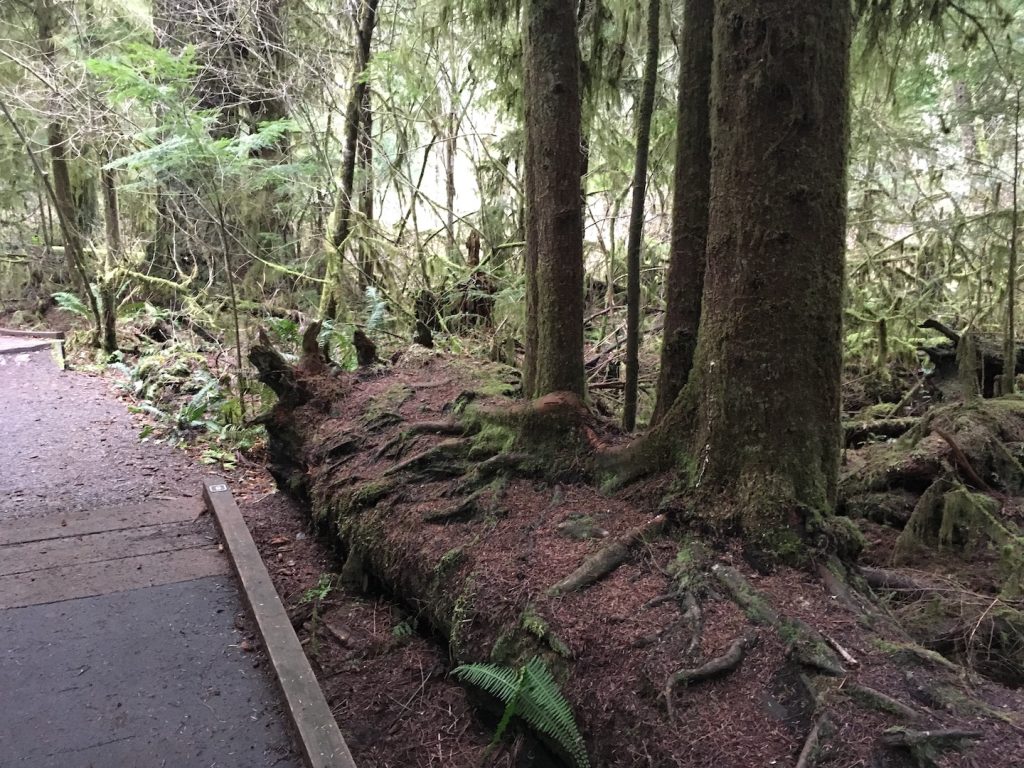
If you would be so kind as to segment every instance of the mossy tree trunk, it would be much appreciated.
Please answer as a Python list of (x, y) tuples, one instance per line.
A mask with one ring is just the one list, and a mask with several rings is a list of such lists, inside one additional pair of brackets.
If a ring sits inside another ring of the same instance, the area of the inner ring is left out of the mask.
[(636, 418), (639, 372), (640, 308), (640, 283), (641, 251), (647, 183), (647, 172), (650, 136), (659, 54), (660, 0), (650, 0), (648, 8), (647, 29), (647, 49), (641, 96), (637, 109), (636, 152), (627, 251), (627, 308), (626, 371), (623, 422), (624, 429), (631, 431), (635, 427)]
[(792, 530), (832, 508), (835, 500), (840, 451), (841, 310), (845, 232), (849, 54), (851, 18), (847, 0), (720, 0), (716, 7), (711, 131), (713, 142), (707, 264), (703, 308), (694, 365), (687, 389), (672, 410), (695, 407), (691, 481), (699, 491), (725, 503), (703, 505), (719, 524), (738, 522), (752, 540), (789, 541)]
[[(58, 116), (47, 127), (52, 182), (45, 180), (60, 224), (69, 271), (89, 308), (95, 324), (93, 344), (98, 346), (102, 321), (99, 304), (92, 291), (88, 274), (82, 233), (78, 226), (78, 218), (70, 169), (69, 143), (65, 125)], [(39, 48), (47, 70), (54, 74), (57, 70), (56, 50), (54, 40), (57, 30), (56, 8), (50, 0), (38, 0), (34, 8)]]
[[(118, 350), (116, 330), (116, 300), (114, 282), (115, 266), (122, 253), (122, 243), (117, 185), (115, 171), (111, 169), (102, 169), (101, 176), (106, 242), (106, 251), (103, 268), (103, 274), (98, 282), (102, 306), (102, 321), (101, 342), (103, 350), (109, 354)], [(113, 159), (108, 156), (108, 161)]]
[(672, 214), (671, 252), (666, 289), (666, 312), (661, 360), (653, 422), (660, 420), (672, 405), (685, 385), (691, 369), (699, 324), (705, 267), (709, 200), (711, 145), (709, 106), (711, 79), (714, 0), (686, 0), (683, 9), (677, 111), (677, 137)]
[(368, 85), (363, 75), (369, 63), (373, 31), (376, 25), (379, 0), (366, 0), (358, 19), (358, 28), (353, 70), (353, 87), (346, 111), (341, 175), (334, 211), (328, 253), (327, 278), (321, 299), (320, 313), (322, 317), (332, 318), (336, 317), (341, 288), (343, 250), (351, 232), (353, 216), (353, 194), (360, 128), (364, 117), (363, 110)]
[(362, 117), (359, 132), (358, 151), (360, 216), (365, 232), (359, 244), (359, 255), (358, 284), (360, 293), (364, 295), (367, 288), (375, 283), (375, 262), (370, 234), (374, 215), (374, 182), (372, 133), (373, 127), (372, 94), (368, 87), (363, 94)]
[(527, 323), (524, 389), (531, 398), (558, 390), (583, 394), (583, 271), (582, 242), (580, 61), (576, 37), (575, 5), (569, 0), (528, 0), (523, 7), (524, 78), (526, 177), (526, 299)]

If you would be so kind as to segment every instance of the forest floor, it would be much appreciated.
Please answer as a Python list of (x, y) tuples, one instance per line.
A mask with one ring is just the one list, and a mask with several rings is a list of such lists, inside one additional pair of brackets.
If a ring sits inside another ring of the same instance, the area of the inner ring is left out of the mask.
[[(589, 555), (658, 512), (670, 478), (653, 478), (611, 496), (579, 478), (550, 483), (538, 478), (509, 478), (482, 500), (483, 512), (432, 522), (427, 518), (460, 502), (462, 477), (421, 476), (395, 466), (445, 440), (427, 431), (409, 439), (412, 424), (450, 419), (454, 405), (481, 390), (477, 359), (410, 349), (394, 364), (356, 373), (338, 373), (324, 425), (300, 423), (306, 414), (296, 412), (296, 427), (356, 449), (330, 468), (339, 488), (357, 489), (386, 478), (391, 490), (383, 503), (359, 514), (387, 527), (387, 543), (400, 557), (399, 569), (444, 573), (458, 592), (466, 575), (475, 586), (460, 645), (484, 644), (489, 621), (530, 615), (541, 619), (572, 661), (564, 687), (598, 766), (795, 766), (821, 714), (801, 696), (808, 678), (793, 661), (793, 648), (768, 628), (757, 628), (757, 641), (732, 673), (675, 690), (670, 711), (661, 692), (668, 674), (722, 655), (751, 624), (715, 580), (702, 586), (702, 627), (696, 644), (671, 595), (680, 553), (692, 543), (683, 530), (652, 539), (610, 575), (584, 591), (550, 599), (545, 591)], [(868, 627), (813, 574), (785, 569), (759, 573), (736, 545), (712, 542), (708, 560), (741, 573), (780, 614), (806, 623), (850, 657), (839, 679), (811, 675), (813, 686), (824, 692), (832, 735), (822, 743), (816, 765), (841, 767), (1017, 766), (1024, 751), (1024, 695), (1012, 670), (984, 668), (985, 647), (995, 645), (986, 617), (998, 603), (997, 564), (983, 552), (923, 551), (894, 567), (893, 551), (907, 516), (891, 520), (855, 519), (868, 542), (860, 562), (907, 575), (914, 585), (887, 592), (881, 610), (920, 615), (935, 608), (919, 594), (922, 581), (938, 592), (968, 582), (983, 609), (956, 617), (972, 658), (954, 636), (921, 648), (903, 633)], [(480, 713), (480, 698), (449, 677), (458, 649), (427, 619), (422, 596), (388, 589), (378, 581), (342, 579), (345, 549), (327, 525), (313, 523), (310, 508), (278, 491), (267, 470), (272, 459), (261, 448), (241, 457), (230, 478), (238, 501), (360, 767), (542, 765), (529, 757), (536, 743), (520, 736), (487, 753), (496, 717)], [(975, 732), (983, 736), (919, 750), (882, 748), (883, 730), (897, 723), (921, 731)], [(847, 451), (844, 474), (854, 473), (877, 444)], [(598, 441), (608, 446), (626, 440), (612, 425), (598, 422)], [(932, 407), (927, 392), (905, 410), (919, 415)], [(509, 404), (492, 387), (476, 403)]]
[[(895, 626), (870, 627), (813, 574), (789, 569), (757, 571), (735, 544), (711, 542), (706, 579), (719, 567), (739, 573), (787, 621), (801, 622), (842, 652), (845, 668), (840, 678), (823, 678), (797, 663), (791, 642), (764, 625), (742, 663), (728, 674), (673, 691), (673, 707), (666, 709), (662, 686), (676, 670), (722, 657), (750, 627), (749, 619), (720, 583), (702, 585), (702, 627), (693, 634), (672, 596), (682, 552), (695, 552), (685, 530), (648, 540), (632, 558), (584, 591), (552, 597), (548, 589), (602, 547), (651, 520), (671, 478), (653, 478), (612, 496), (572, 476), (555, 483), (536, 477), (509, 477), (465, 507), (466, 480), (459, 469), (425, 459), (451, 439), (415, 425), (444, 423), (462, 401), (502, 409), (513, 407), (487, 379), (486, 362), (411, 348), (393, 365), (351, 374), (336, 372), (309, 381), (319, 394), (309, 406), (281, 410), (268, 426), (307, 436), (304, 451), (290, 456), (300, 467), (290, 479), (309, 482), (329, 541), (348, 544), (366, 535), (371, 579), (405, 604), (405, 611), (389, 608), (390, 624), (366, 635), (328, 630), (317, 635), (350, 657), (366, 656), (415, 626), (426, 640), (439, 635), (453, 656), (479, 651), (496, 655), (502, 628), (530, 622), (569, 661), (562, 689), (573, 705), (597, 766), (795, 766), (819, 717), (827, 708), (832, 736), (820, 746), (817, 766), (1017, 766), (1024, 751), (1024, 695), (1018, 689), (970, 671), (920, 646)], [(430, 695), (454, 696), (444, 679), (444, 655), (388, 671), (405, 682), (397, 701), (419, 698), (431, 728)], [(884, 729), (901, 724), (933, 732), (970, 733), (966, 742), (895, 751), (882, 745)], [(451, 717), (466, 739), (445, 765), (472, 765), (482, 732), (473, 720)], [(863, 520), (869, 544), (866, 561), (887, 563), (893, 539), (884, 528)], [(261, 539), (289, 547), (306, 513), (288, 530), (277, 530), (277, 518), (267, 519)], [(958, 555), (948, 551), (943, 557), (903, 564), (945, 575)], [(332, 661), (324, 677), (343, 691), (355, 681)], [(596, 422), (597, 441), (606, 445), (624, 439), (613, 425)], [(453, 628), (436, 624), (437, 605), (454, 601)], [(513, 747), (494, 764), (534, 765)], [(819, 690), (821, 712), (806, 703), (804, 687)], [(372, 490), (377, 501), (350, 506)], [(960, 566), (969, 571), (978, 559), (965, 557)], [(416, 764), (431, 764), (421, 752)]]

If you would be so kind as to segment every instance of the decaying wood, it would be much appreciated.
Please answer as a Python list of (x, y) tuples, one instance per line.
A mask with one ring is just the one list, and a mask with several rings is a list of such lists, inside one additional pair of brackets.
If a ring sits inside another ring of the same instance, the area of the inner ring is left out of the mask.
[(913, 730), (901, 727), (894, 727), (886, 730), (882, 735), (882, 743), (891, 748), (904, 748), (912, 751), (923, 750), (933, 752), (947, 751), (953, 749), (962, 749), (967, 741), (977, 741), (984, 737), (983, 732), (957, 729)]
[(259, 380), (271, 388), (286, 405), (294, 406), (309, 401), (312, 392), (296, 374), (294, 369), (274, 347), (265, 330), (261, 328), (258, 334), (258, 343), (252, 346), (249, 353), (249, 358), (258, 371)]
[(992, 488), (980, 477), (963, 451), (951, 435), (939, 428), (933, 426), (932, 431), (944, 440), (950, 448), (954, 457), (957, 466), (966, 479), (978, 489), (993, 493)]
[(863, 422), (848, 422), (844, 424), (845, 443), (847, 447), (857, 446), (867, 441), (873, 436), (888, 438), (894, 438), (899, 437), (913, 429), (920, 421), (920, 417), (903, 417), (880, 419)]

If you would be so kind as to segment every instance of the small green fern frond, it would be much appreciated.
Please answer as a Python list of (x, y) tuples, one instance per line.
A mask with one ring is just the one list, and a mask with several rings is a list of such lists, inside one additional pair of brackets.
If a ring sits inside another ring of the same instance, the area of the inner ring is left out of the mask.
[(578, 768), (589, 768), (589, 762), (584, 743), (576, 724), (571, 708), (542, 659), (535, 657), (517, 670), (492, 664), (467, 664), (459, 667), (452, 673), (461, 680), (480, 688), (504, 702), (505, 709), (492, 743), (499, 741), (512, 718), (517, 715), (536, 731), (549, 737), (573, 758)]
[(89, 310), (79, 297), (73, 293), (67, 292), (57, 292), (51, 295), (58, 307), (63, 310), (85, 317), (89, 317)]
[(538, 731), (550, 737), (574, 758), (578, 768), (588, 768), (589, 762), (582, 737), (578, 729), (570, 706), (544, 662), (538, 657), (534, 657), (524, 668), (523, 692), (520, 698), (519, 715)]
[(480, 663), (460, 665), (451, 673), (461, 680), (471, 684), (494, 696), (506, 704), (518, 694), (520, 682), (520, 674), (514, 669), (493, 664)]
[(516, 690), (512, 697), (506, 703), (505, 709), (496, 729), (491, 742), (491, 746), (497, 744), (503, 736), (512, 718), (519, 713), (519, 704), (521, 700), (523, 691), (523, 686), (524, 670), (520, 669), (516, 675)]

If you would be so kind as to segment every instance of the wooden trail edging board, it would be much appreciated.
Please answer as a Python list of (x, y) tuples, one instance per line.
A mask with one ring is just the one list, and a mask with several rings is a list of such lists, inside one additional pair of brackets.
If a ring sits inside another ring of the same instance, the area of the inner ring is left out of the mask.
[(65, 333), (61, 331), (37, 331), (0, 328), (0, 338), (5, 337), (12, 339), (25, 339), (21, 344), (9, 341), (5, 344), (0, 342), (0, 354), (17, 354), (45, 349), (56, 344), (60, 357), (59, 364), (65, 371), (67, 367), (65, 352)]
[(310, 768), (355, 768), (354, 761), (267, 571), (257, 548), (226, 483), (222, 478), (210, 477), (204, 481), (204, 499), (215, 518), (243, 589), (243, 593), (257, 624), (266, 650), (285, 698), (288, 712), (300, 741), (305, 759)]
[(0, 335), (7, 336), (58, 340), (62, 341), (66, 338), (64, 332), (60, 331), (41, 331), (23, 330), (0, 328)]

